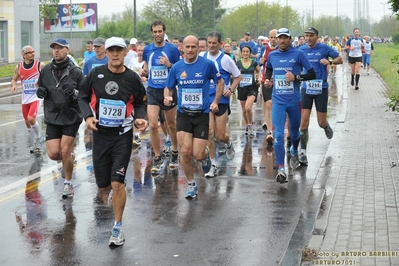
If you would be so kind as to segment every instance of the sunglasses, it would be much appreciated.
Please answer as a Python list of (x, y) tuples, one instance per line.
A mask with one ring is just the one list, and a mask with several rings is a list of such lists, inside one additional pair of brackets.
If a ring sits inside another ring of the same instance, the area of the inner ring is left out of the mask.
[(34, 51), (29, 51), (24, 53), (25, 55), (28, 54), (32, 54), (36, 52)]

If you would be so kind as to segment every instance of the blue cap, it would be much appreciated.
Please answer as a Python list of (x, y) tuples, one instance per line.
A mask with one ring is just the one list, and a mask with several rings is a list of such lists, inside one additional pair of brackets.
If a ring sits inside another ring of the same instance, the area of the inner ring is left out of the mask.
[(65, 47), (69, 48), (69, 44), (66, 39), (62, 38), (57, 38), (57, 39), (53, 41), (50, 45), (50, 49), (51, 47), (52, 49), (55, 44)]
[(289, 37), (291, 36), (290, 31), (286, 28), (281, 28), (277, 30), (277, 33), (276, 37), (278, 37), (282, 35), (285, 35)]

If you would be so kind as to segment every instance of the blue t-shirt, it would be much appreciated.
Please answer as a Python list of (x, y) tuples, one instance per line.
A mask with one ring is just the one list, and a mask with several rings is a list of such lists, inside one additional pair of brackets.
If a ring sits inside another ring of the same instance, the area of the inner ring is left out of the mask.
[(253, 54), (257, 54), (253, 52), (253, 47), (257, 44), (252, 41), (248, 41), (250, 42), (241, 42), (240, 45), (240, 49), (241, 49), (245, 46), (249, 46), (251, 49)]
[(198, 55), (196, 62), (190, 63), (186, 63), (184, 59), (174, 64), (170, 70), (166, 83), (166, 87), (171, 89), (172, 88), (178, 87), (178, 111), (182, 113), (184, 108), (191, 110), (200, 110), (205, 113), (209, 113), (211, 101), (210, 94), (210, 84), (211, 80), (214, 80), (216, 84), (221, 78), (214, 62)]
[[(328, 78), (327, 70), (327, 66), (320, 63), (320, 59), (328, 59), (328, 57), (336, 58), (340, 54), (331, 47), (325, 44), (317, 43), (315, 47), (311, 48), (307, 45), (302, 46), (298, 47), (305, 53), (312, 65), (316, 73), (316, 80), (322, 83), (322, 88), (328, 89), (327, 76)], [(309, 82), (302, 82), (302, 88), (306, 88), (308, 83)], [(305, 69), (302, 73), (308, 73)]]
[(105, 57), (101, 59), (97, 59), (97, 57), (93, 56), (95, 57), (90, 58), (87, 62), (86, 61), (84, 65), (83, 74), (86, 76), (90, 71), (90, 70), (96, 67), (101, 65), (105, 65), (108, 64), (108, 58), (107, 56), (103, 56)]
[(149, 74), (148, 72), (148, 86), (152, 88), (159, 89), (164, 89), (168, 75), (170, 69), (160, 63), (159, 57), (163, 56), (167, 57), (170, 63), (174, 64), (180, 60), (180, 53), (177, 47), (170, 43), (166, 42), (164, 46), (160, 47), (156, 47), (153, 43), (145, 47), (143, 53), (143, 60), (147, 62)]
[(308, 71), (312, 68), (310, 61), (302, 50), (291, 47), (286, 51), (276, 50), (269, 54), (267, 63), (265, 67), (273, 69), (273, 86), (272, 99), (273, 103), (283, 104), (288, 103), (292, 103), (301, 102), (300, 83), (299, 81), (287, 81), (285, 78), (286, 70), (292, 72), (295, 76), (301, 74), (302, 68)]
[(91, 58), (96, 55), (95, 51), (92, 51), (90, 52), (86, 50), (84, 53), (84, 59), (86, 63), (90, 58)]

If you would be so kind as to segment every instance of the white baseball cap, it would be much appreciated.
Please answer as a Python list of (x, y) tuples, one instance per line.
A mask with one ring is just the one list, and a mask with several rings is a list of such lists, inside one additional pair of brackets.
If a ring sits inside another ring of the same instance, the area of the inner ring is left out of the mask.
[(130, 44), (135, 44), (139, 41), (135, 38), (131, 38), (133, 39), (130, 39)]
[(105, 42), (105, 48), (106, 50), (111, 47), (115, 46), (125, 48), (127, 47), (124, 39), (120, 37), (113, 37), (115, 36), (108, 38)]

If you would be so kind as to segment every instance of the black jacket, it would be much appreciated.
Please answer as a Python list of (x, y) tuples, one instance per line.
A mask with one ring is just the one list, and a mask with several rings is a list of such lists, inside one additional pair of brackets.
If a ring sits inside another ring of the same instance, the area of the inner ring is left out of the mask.
[(81, 69), (75, 65), (68, 57), (66, 61), (60, 64), (57, 64), (53, 61), (46, 65), (44, 67), (40, 73), (38, 83), (39, 87), (44, 87), (47, 91), (47, 95), (44, 99), (43, 103), (44, 109), (44, 117), (45, 123), (64, 126), (73, 125), (82, 122), (82, 118), (76, 95), (78, 93), (69, 96), (63, 92), (62, 88), (69, 87), (77, 91), (81, 82), (83, 79), (83, 75)]

